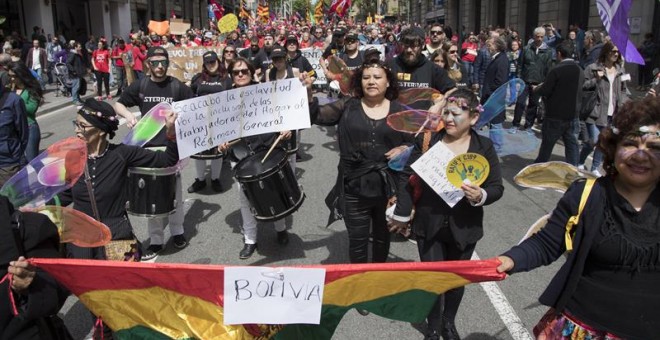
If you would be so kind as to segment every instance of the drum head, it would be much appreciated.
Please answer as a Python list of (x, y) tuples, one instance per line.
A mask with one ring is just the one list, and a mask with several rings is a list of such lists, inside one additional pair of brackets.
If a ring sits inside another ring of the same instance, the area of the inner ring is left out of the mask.
[(235, 176), (239, 179), (243, 178), (247, 179), (259, 177), (269, 173), (278, 168), (284, 162), (286, 162), (287, 155), (286, 151), (280, 148), (275, 148), (264, 162), (264, 163), (261, 162), (267, 152), (267, 150), (260, 151), (242, 160), (236, 165), (235, 172)]

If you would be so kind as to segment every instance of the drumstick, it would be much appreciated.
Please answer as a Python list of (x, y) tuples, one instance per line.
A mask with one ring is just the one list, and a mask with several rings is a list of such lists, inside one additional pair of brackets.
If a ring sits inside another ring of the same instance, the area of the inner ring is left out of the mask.
[(279, 136), (275, 141), (266, 154), (262, 160), (261, 163), (264, 163), (266, 159), (267, 159), (270, 154), (281, 140), (283, 137), (283, 135), (279, 135)]
[(230, 147), (235, 144), (241, 141), (241, 138), (240, 138), (227, 142), (228, 147)]

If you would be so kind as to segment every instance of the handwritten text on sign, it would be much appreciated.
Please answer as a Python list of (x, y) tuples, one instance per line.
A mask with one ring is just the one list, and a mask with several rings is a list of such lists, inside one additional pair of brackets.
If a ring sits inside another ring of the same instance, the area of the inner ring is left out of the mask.
[(298, 79), (287, 79), (253, 85), (176, 102), (172, 104), (174, 110), (178, 115), (176, 123), (178, 153), (181, 159), (237, 138), (273, 132), (309, 128), (310, 124), (308, 101), (306, 89)]
[(319, 324), (320, 320), (326, 269), (308, 268), (233, 267), (226, 267), (224, 274), (224, 325), (254, 323), (275, 324)]
[(455, 157), (454, 153), (441, 142), (438, 142), (411, 165), (412, 169), (451, 207), (455, 206), (464, 196), (464, 192), (460, 189), (451, 184), (447, 177), (446, 170), (451, 160)]

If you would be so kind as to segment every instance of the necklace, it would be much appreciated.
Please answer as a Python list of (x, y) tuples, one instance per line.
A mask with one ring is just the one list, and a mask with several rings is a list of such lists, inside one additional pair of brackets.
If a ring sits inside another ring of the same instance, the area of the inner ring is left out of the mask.
[(100, 158), (104, 156), (107, 152), (109, 148), (109, 143), (106, 143), (104, 150), (100, 153), (96, 155), (88, 155), (88, 159), (92, 159), (92, 160)]

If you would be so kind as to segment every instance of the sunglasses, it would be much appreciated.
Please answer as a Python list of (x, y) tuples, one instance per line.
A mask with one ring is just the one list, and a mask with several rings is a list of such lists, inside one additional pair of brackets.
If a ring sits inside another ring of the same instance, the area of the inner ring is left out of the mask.
[(355, 39), (345, 39), (345, 42), (348, 44), (356, 43), (358, 41)]
[(430, 31), (430, 34), (433, 35), (439, 35), (443, 33), (443, 31)]
[(152, 68), (155, 68), (159, 66), (159, 65), (164, 68), (167, 68), (169, 65), (169, 61), (167, 60), (150, 60), (149, 63)]
[(457, 50), (449, 50), (448, 53), (451, 54), (456, 54), (457, 52)]
[(614, 50), (610, 52), (611, 54), (616, 55), (621, 53), (617, 50)]
[(235, 76), (245, 75), (249, 75), (250, 73), (249, 69), (234, 69), (236, 70), (232, 70), (232, 75)]
[(235, 50), (226, 50), (222, 53), (235, 53)]

